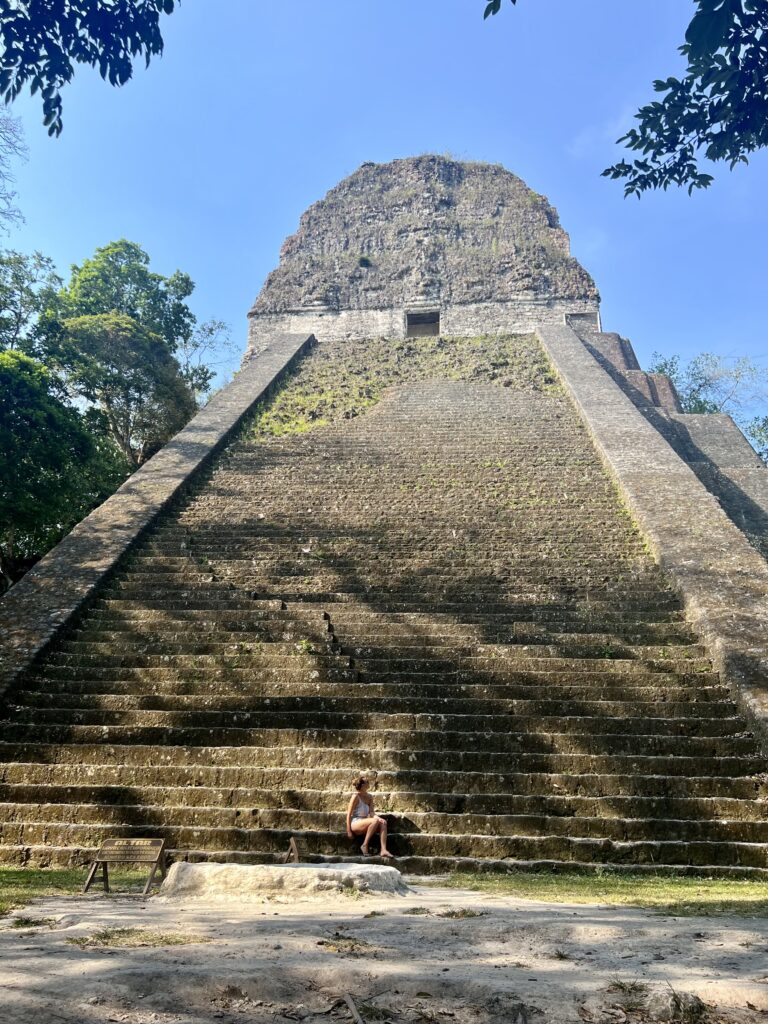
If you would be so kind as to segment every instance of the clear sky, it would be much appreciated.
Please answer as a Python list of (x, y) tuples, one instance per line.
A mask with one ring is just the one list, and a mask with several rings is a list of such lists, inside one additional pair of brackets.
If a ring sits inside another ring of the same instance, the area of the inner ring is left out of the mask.
[(426, 151), (502, 163), (555, 203), (575, 254), (593, 275), (603, 298), (603, 327), (629, 336), (645, 365), (655, 350), (689, 356), (705, 350), (764, 359), (768, 220), (768, 157), (764, 153), (734, 172), (719, 166), (713, 187), (690, 198), (683, 191), (624, 200), (621, 187), (598, 174), (624, 152), (614, 144), (639, 105), (653, 97), (651, 81), (682, 69), (678, 48), (693, 10), (692, 0), (526, 0), (484, 23), (481, 0), (184, 0), (179, 11), (163, 19), (166, 53), (119, 91), (108, 86), (86, 68), (64, 92), (64, 132), (58, 140), (47, 138), (36, 97), (14, 105), (25, 126), (31, 158), (18, 172), (19, 202), (27, 221), (5, 243), (24, 252), (39, 249), (53, 257), (62, 273), (109, 241), (124, 236), (143, 245), (160, 273), (186, 270), (198, 284), (192, 302), (198, 316), (224, 318), (244, 347), (247, 311), (303, 210), (364, 160), (385, 161)]

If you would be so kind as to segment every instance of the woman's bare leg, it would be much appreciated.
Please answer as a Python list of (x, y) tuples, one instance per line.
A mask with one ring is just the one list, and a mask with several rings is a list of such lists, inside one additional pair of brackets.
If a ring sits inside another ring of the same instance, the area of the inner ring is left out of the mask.
[(377, 830), (378, 822), (376, 817), (371, 818), (358, 819), (352, 823), (351, 827), (354, 834), (364, 836), (361, 848), (365, 855), (368, 851), (368, 845), (370, 838), (374, 835)]
[(392, 857), (393, 855), (388, 851), (387, 844), (388, 826), (385, 819), (381, 818), (379, 821), (380, 843), (380, 855), (383, 857)]
[(367, 855), (369, 851), (368, 848), (370, 840), (376, 833), (379, 827), (379, 822), (377, 818), (370, 819), (370, 823), (365, 834), (361, 848), (364, 855)]

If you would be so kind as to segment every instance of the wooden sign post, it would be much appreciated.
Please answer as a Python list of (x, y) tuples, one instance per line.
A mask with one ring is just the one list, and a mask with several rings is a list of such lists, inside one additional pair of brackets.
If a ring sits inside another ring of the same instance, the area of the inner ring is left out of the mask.
[(104, 840), (90, 867), (83, 891), (87, 892), (95, 877), (97, 870), (101, 867), (104, 893), (110, 892), (109, 883), (108, 864), (144, 863), (152, 866), (143, 893), (144, 897), (148, 894), (157, 871), (160, 871), (163, 880), (166, 876), (165, 840), (159, 839), (125, 839), (118, 838)]
[(301, 857), (297, 842), (292, 835), (289, 842), (289, 848), (283, 859), (283, 863), (301, 863)]

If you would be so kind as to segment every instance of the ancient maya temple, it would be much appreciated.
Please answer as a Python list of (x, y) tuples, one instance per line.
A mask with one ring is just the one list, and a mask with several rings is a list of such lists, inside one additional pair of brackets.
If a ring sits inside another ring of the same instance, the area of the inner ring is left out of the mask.
[(164, 837), (179, 857), (258, 862), (276, 859), (294, 836), (307, 860), (353, 858), (360, 851), (345, 835), (344, 812), (353, 776), (369, 772), (401, 866), (409, 871), (556, 865), (767, 875), (768, 569), (765, 558), (768, 473), (728, 417), (682, 415), (668, 380), (641, 372), (628, 341), (601, 330), (596, 285), (576, 261), (551, 204), (502, 167), (427, 156), (362, 167), (306, 212), (251, 311), (249, 349), (241, 372), (184, 430), (85, 520), (1, 601), (3, 710), (0, 728), (0, 858), (11, 864), (82, 863), (105, 836)]

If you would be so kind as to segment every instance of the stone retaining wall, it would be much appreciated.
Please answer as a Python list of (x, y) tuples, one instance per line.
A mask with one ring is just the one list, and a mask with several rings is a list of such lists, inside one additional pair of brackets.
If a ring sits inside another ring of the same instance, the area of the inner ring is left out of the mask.
[(541, 323), (563, 324), (569, 315), (585, 320), (593, 327), (599, 326), (598, 302), (594, 300), (560, 300), (531, 296), (514, 301), (441, 306), (438, 300), (432, 305), (421, 299), (412, 306), (386, 309), (365, 309), (333, 310), (322, 306), (282, 313), (251, 313), (249, 323), (248, 355), (259, 353), (276, 332), (314, 334), (320, 342), (350, 339), (388, 338), (401, 339), (406, 336), (406, 312), (431, 308), (440, 310), (440, 333), (447, 336), (467, 337), (503, 333), (528, 333)]
[(659, 563), (669, 572), (677, 584), (692, 623), (707, 644), (716, 665), (743, 711), (757, 728), (768, 752), (768, 564), (754, 549), (693, 472), (585, 348), (583, 342), (568, 326), (538, 326), (538, 335), (557, 372), (583, 418), (608, 469)]
[(132, 476), (109, 499), (93, 511), (6, 594), (0, 602), (3, 632), (0, 642), (0, 695), (26, 669), (91, 597), (95, 591), (150, 524), (225, 444), (247, 413), (290, 364), (315, 341), (311, 335), (273, 334), (268, 346), (201, 410), (188, 425)]

